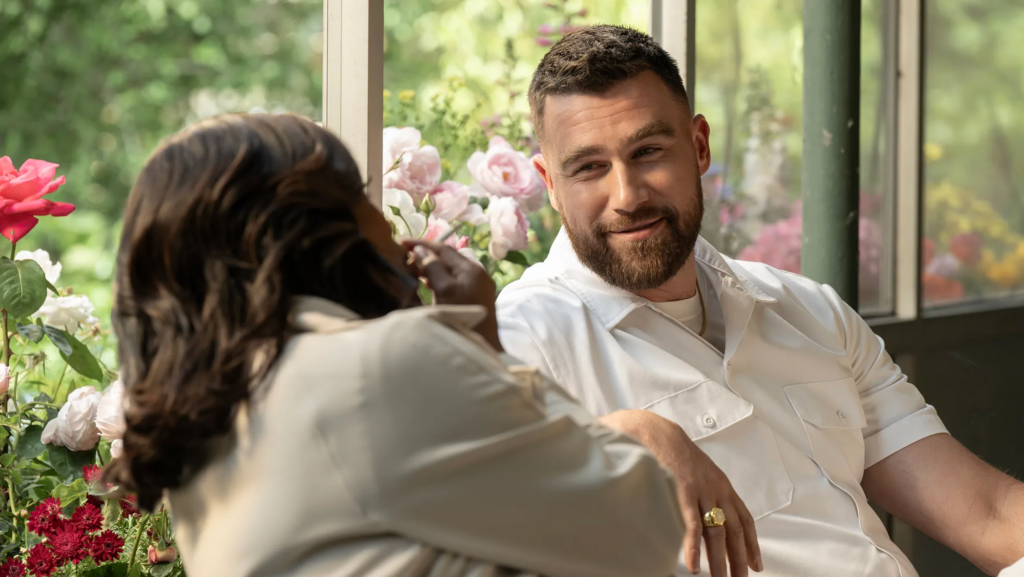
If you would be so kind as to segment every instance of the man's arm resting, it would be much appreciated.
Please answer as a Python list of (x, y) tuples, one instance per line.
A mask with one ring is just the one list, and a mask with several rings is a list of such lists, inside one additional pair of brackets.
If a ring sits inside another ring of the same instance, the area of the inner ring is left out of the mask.
[(947, 434), (938, 434), (927, 437), (900, 450), (866, 469), (862, 484), (868, 498), (894, 515), (959, 553), (990, 575), (994, 575), (1024, 556), (1024, 484), (988, 465)]

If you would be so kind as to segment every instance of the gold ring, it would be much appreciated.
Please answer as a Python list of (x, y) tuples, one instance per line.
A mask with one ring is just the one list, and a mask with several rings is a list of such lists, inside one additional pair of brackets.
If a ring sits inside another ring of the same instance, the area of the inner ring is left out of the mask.
[(704, 514), (703, 519), (703, 525), (706, 527), (719, 527), (724, 526), (726, 520), (724, 512), (722, 509), (716, 507)]

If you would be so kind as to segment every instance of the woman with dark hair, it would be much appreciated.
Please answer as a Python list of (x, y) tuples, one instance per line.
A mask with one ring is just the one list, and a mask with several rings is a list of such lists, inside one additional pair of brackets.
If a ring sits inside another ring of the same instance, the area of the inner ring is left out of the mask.
[[(601, 426), (535, 371), (502, 355), (494, 315), (494, 284), (483, 270), (447, 247), (422, 242), (426, 258), (409, 265), (409, 250), (392, 242), (390, 225), (367, 199), (356, 164), (338, 139), (312, 122), (290, 115), (228, 115), (202, 122), (166, 140), (146, 164), (128, 200), (118, 260), (114, 319), (127, 395), (124, 454), (108, 466), (107, 479), (137, 493), (141, 507), (151, 510), (166, 498), (186, 567), (191, 576), (440, 575), (664, 576), (674, 572), (681, 536), (679, 511), (669, 477), (640, 445)], [(440, 306), (419, 307), (416, 277), (426, 277)]]

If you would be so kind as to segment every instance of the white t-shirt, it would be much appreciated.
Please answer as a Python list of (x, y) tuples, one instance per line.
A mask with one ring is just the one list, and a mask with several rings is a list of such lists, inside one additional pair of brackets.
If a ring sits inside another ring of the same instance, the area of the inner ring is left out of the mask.
[[(702, 338), (721, 353), (725, 351), (725, 328), (724, 315), (718, 298), (710, 282), (702, 271), (702, 267), (697, 267), (697, 281), (700, 285), (707, 317), (707, 327)], [(683, 300), (662, 302), (651, 302), (652, 306), (679, 322), (692, 331), (695, 335), (699, 335), (702, 325), (702, 308), (699, 297), (696, 293), (692, 297)]]

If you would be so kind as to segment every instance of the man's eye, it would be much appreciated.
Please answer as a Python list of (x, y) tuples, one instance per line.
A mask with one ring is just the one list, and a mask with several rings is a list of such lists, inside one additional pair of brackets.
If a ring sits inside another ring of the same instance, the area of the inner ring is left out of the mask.
[(594, 170), (596, 167), (596, 165), (592, 163), (588, 163), (579, 167), (575, 172), (575, 174), (580, 174)]
[(649, 155), (655, 152), (658, 149), (651, 147), (645, 147), (638, 150), (634, 155), (635, 158), (637, 158)]

